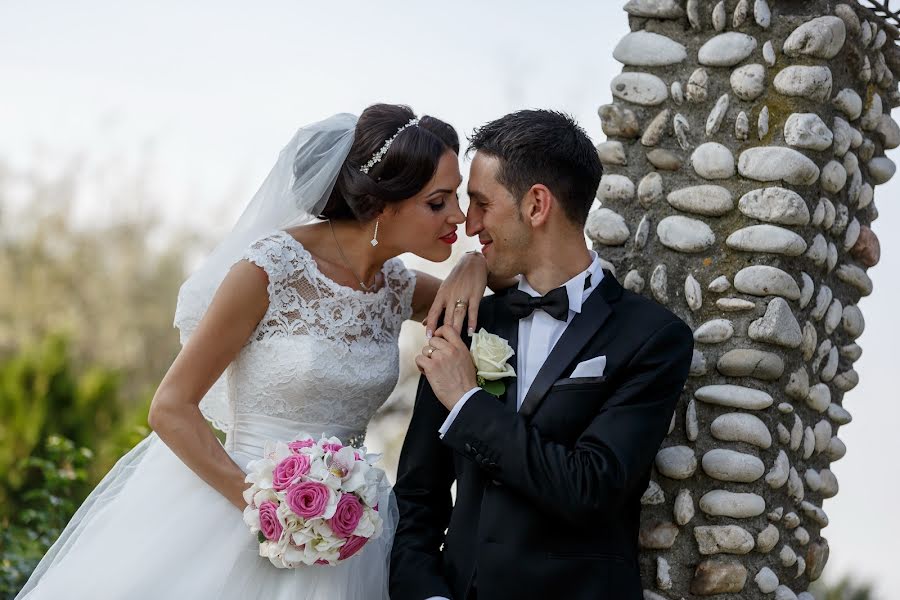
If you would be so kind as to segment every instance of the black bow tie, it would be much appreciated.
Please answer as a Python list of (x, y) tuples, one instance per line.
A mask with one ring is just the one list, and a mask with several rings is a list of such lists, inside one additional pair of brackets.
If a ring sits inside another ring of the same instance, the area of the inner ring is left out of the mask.
[[(508, 293), (507, 303), (511, 313), (517, 319), (526, 318), (536, 310), (542, 310), (554, 318), (564, 322), (568, 320), (569, 302), (567, 290), (564, 286), (550, 291), (545, 296), (534, 297), (523, 291), (517, 289)], [(586, 279), (584, 289), (591, 288), (591, 279), (589, 274)]]

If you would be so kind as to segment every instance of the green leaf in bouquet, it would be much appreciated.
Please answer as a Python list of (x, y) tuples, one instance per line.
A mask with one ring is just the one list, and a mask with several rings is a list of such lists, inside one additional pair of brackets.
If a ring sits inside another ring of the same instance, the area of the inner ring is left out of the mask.
[(264, 534), (260, 530), (257, 534), (257, 539), (260, 544), (266, 541), (267, 541), (267, 539)]

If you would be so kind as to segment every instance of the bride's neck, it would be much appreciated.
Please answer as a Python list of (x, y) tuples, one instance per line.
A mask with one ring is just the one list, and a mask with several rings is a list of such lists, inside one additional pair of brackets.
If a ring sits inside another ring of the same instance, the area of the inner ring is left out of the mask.
[[(355, 275), (361, 278), (367, 284), (371, 284), (376, 274), (382, 269), (384, 262), (397, 255), (388, 245), (383, 243), (373, 246), (371, 242), (374, 234), (375, 223), (366, 224), (348, 221), (335, 221), (330, 224), (325, 224), (326, 248), (329, 241), (334, 248), (337, 263), (345, 266), (344, 257)], [(329, 230), (333, 227), (333, 233)]]

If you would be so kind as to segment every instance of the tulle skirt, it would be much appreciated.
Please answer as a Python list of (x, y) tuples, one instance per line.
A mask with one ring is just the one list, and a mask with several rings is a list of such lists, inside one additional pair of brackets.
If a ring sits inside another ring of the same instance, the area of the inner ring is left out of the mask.
[[(384, 533), (377, 539), (369, 541), (359, 553), (336, 566), (315, 566), (280, 570), (258, 555), (258, 543), (242, 520), (241, 512), (188, 468), (154, 433), (121, 459), (89, 497), (40, 564), (15, 600), (104, 599), (169, 599), (364, 600), (388, 599), (388, 563), (398, 515), (395, 498), (387, 484), (380, 493), (379, 511), (384, 521)], [(339, 427), (315, 429), (269, 417), (260, 417), (238, 424), (224, 447), (241, 468), (259, 457), (265, 439), (287, 440), (300, 431), (331, 434), (346, 439)]]

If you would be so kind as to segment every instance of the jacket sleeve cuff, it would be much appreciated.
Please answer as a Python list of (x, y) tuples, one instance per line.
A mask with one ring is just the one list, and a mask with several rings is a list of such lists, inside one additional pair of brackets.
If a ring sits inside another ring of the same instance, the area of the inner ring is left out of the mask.
[(478, 464), (482, 469), (493, 472), (497, 470), (501, 458), (501, 450), (505, 445), (519, 415), (511, 413), (493, 396), (479, 389), (459, 411), (453, 425), (442, 439), (444, 444)]
[(475, 387), (464, 394), (461, 398), (455, 405), (439, 429), (440, 436), (442, 439), (453, 423), (466, 402), (476, 393), (481, 390), (479, 387)]

